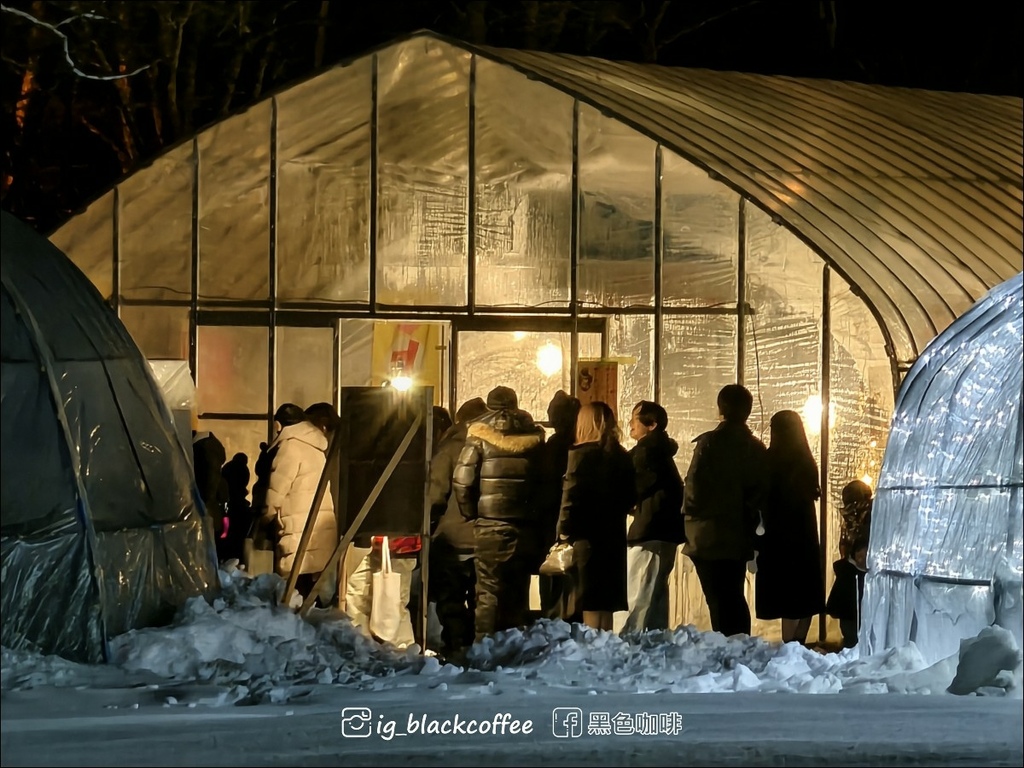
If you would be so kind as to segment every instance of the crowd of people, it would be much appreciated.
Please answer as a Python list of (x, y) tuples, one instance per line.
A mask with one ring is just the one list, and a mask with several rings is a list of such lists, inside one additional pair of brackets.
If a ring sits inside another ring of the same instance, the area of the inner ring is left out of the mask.
[[(719, 426), (693, 439), (693, 455), (684, 478), (676, 467), (677, 442), (668, 435), (668, 414), (658, 402), (640, 401), (631, 409), (627, 431), (635, 445), (626, 450), (613, 408), (603, 402), (583, 403), (559, 390), (547, 409), (549, 432), (519, 405), (516, 392), (501, 385), (460, 405), (453, 420), (445, 409), (436, 406), (427, 498), (430, 507), (429, 596), (440, 625), (441, 655), (458, 660), (474, 642), (542, 615), (612, 631), (614, 614), (625, 611), (623, 633), (669, 628), (669, 584), (679, 548), (691, 560), (708, 607), (712, 629), (727, 635), (751, 633), (751, 614), (744, 591), (748, 569), (756, 571), (754, 609), (758, 620), (780, 620), (783, 642), (806, 642), (812, 617), (826, 611), (839, 620), (845, 646), (856, 644), (870, 524), (871, 488), (858, 480), (843, 488), (843, 526), (833, 588), (826, 601), (815, 505), (821, 493), (819, 475), (799, 414), (785, 409), (771, 417), (768, 447), (746, 426), (754, 400), (745, 386), (729, 384), (718, 393)], [(288, 402), (274, 414), (276, 438), (260, 446), (250, 504), (248, 458), (238, 453), (228, 462), (220, 442), (208, 433), (193, 435), (197, 486), (208, 509), (220, 559), (245, 561), (245, 545), (273, 548), (274, 569), (286, 578), (294, 568), (296, 552), (328, 460), (339, 414), (328, 402), (302, 408)], [(401, 647), (425, 641), (415, 633), (410, 611), (423, 552), (420, 535), (386, 538), (359, 531), (346, 557), (345, 583), (325, 570), (341, 536), (337, 488), (325, 489), (295, 586), (304, 598), (319, 583), (316, 599), (322, 605), (341, 605), (355, 624), (371, 635), (374, 575), (385, 559), (399, 576), (402, 620), (390, 641)], [(539, 567), (551, 549), (571, 544), (572, 566), (555, 575), (539, 575)], [(532, 578), (538, 577), (540, 612), (530, 610)]]

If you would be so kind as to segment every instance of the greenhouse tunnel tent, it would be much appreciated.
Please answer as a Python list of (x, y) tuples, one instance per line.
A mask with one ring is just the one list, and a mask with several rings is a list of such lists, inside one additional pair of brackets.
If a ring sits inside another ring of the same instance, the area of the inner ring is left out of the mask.
[[(681, 471), (688, 466), (694, 437), (715, 426), (717, 390), (738, 380), (755, 394), (751, 428), (766, 441), (770, 416), (783, 408), (801, 412), (821, 474), (819, 517), (823, 569), (830, 584), (838, 543), (841, 488), (853, 479), (878, 480), (896, 388), (925, 345), (986, 293), (1022, 270), (1022, 99), (636, 64), (559, 54), (480, 47), (424, 32), (382, 46), (291, 86), (208, 128), (118, 183), (51, 236), (107, 297), (147, 357), (188, 360), (196, 382), (200, 427), (254, 460), (279, 403), (340, 402), (340, 387), (379, 385), (403, 370), (451, 409), (501, 383), (518, 390), (521, 406), (542, 420), (556, 390), (579, 393), (587, 361), (612, 361), (617, 377), (611, 404), (622, 421), (638, 400), (656, 400), (666, 408)], [(673, 577), (672, 620), (708, 627), (707, 610), (689, 559), (680, 556)], [(779, 623), (754, 623), (754, 633), (771, 636)]]
[(1021, 402), (1024, 385), (1024, 277), (1020, 274), (994, 289), (941, 334), (927, 348), (907, 376), (898, 400), (873, 510), (861, 638), (868, 652), (913, 641), (930, 664), (957, 652), (960, 640), (975, 636), (983, 627), (996, 623), (1014, 632), (1019, 647), (1024, 647), (1022, 578), (1024, 538), (1024, 420)]
[(2, 561), (2, 643), (5, 648), (37, 650), (91, 663), (106, 659), (106, 640), (131, 629), (166, 622), (189, 596), (210, 593), (218, 584), (212, 544), (206, 533), (188, 459), (145, 361), (127, 331), (85, 276), (60, 250), (23, 223), (3, 211), (0, 239), (2, 254), (2, 524), (0, 542)]

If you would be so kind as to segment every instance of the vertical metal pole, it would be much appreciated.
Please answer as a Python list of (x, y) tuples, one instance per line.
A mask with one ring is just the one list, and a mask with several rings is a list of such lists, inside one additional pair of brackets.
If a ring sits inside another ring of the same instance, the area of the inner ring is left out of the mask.
[(120, 247), (120, 187), (115, 187), (113, 193), (112, 224), (112, 301), (111, 305), (116, 315), (120, 318), (121, 288), (120, 272), (121, 268)]
[(369, 296), (368, 300), (371, 311), (375, 311), (377, 302), (377, 259), (378, 237), (378, 210), (379, 184), (378, 176), (379, 170), (378, 151), (379, 111), (378, 80), (378, 54), (372, 54), (370, 137), (370, 177), (369, 244)]
[(660, 403), (662, 399), (662, 345), (664, 318), (664, 293), (663, 282), (664, 240), (663, 207), (663, 146), (657, 143), (655, 153), (655, 166), (654, 187), (655, 191), (654, 228), (654, 297), (655, 301), (653, 362), (654, 370), (654, 401)]
[(333, 377), (332, 402), (336, 408), (340, 408), (341, 366), (341, 330), (342, 320), (336, 319), (333, 324)]
[(746, 258), (747, 254), (746, 219), (746, 199), (740, 196), (738, 206), (738, 242), (737, 299), (737, 383), (744, 384), (745, 376), (745, 342), (746, 334), (745, 321), (747, 312), (746, 295)]
[(454, 324), (449, 326), (450, 337), (449, 344), (449, 367), (450, 371), (449, 380), (450, 393), (449, 395), (452, 406), (452, 412), (453, 418), (459, 405), (457, 398), (459, 397), (457, 377), (458, 369), (458, 331)]
[(572, 151), (571, 164), (571, 199), (570, 248), (570, 310), (572, 319), (570, 377), (570, 395), (576, 395), (579, 361), (578, 319), (579, 314), (578, 299), (579, 238), (580, 216), (579, 162), (579, 119), (580, 107), (579, 100), (573, 101), (571, 144)]
[(270, 149), (269, 189), (269, 241), (268, 245), (269, 265), (269, 280), (270, 304), (268, 338), (268, 440), (273, 438), (272, 416), (275, 412), (277, 395), (276, 376), (276, 343), (277, 327), (276, 323), (278, 300), (277, 271), (277, 230), (276, 226), (278, 206), (277, 171), (278, 102), (275, 97), (271, 102)]
[(193, 156), (192, 219), (191, 258), (191, 274), (189, 324), (189, 366), (193, 380), (198, 386), (197, 369), (197, 327), (199, 282), (200, 212), (200, 164), (201, 160), (198, 144), (198, 136), (192, 140)]
[(475, 297), (476, 269), (475, 259), (476, 249), (475, 227), (476, 211), (476, 71), (477, 57), (473, 53), (470, 60), (469, 83), (468, 146), (467, 235), (467, 295), (468, 313), (472, 316), (475, 311), (476, 302)]
[[(822, 406), (820, 432), (820, 485), (821, 491), (819, 507), (819, 536), (822, 579), (825, 584), (829, 559), (828, 536), (828, 480), (831, 419), (830, 415), (831, 329), (830, 268), (826, 263), (823, 268), (822, 281), (821, 387), (821, 400)], [(819, 617), (819, 643), (823, 643), (827, 637), (826, 616), (823, 612)]]

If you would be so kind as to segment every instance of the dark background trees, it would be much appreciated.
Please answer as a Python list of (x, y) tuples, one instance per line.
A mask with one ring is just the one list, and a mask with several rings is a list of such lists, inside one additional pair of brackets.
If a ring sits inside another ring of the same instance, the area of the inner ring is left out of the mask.
[(2, 206), (46, 233), (118, 180), (199, 128), (247, 106), (282, 86), (403, 34), (424, 28), (474, 43), (545, 50), (670, 65), (854, 80), (869, 83), (1011, 95), (1021, 95), (1019, 43), (1023, 21), (1019, 6), (988, 1), (954, 6), (923, 2), (716, 0), (573, 1), (463, 0), (432, 2), (309, 0), (201, 2), (197, 0), (82, 2), (4, 0), (0, 92), (3, 103)]

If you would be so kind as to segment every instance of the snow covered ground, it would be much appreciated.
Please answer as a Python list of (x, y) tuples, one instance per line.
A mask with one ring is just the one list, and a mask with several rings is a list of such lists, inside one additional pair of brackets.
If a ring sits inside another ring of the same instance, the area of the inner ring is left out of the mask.
[(726, 638), (688, 628), (623, 637), (561, 622), (540, 622), (525, 631), (508, 631), (473, 648), (465, 669), (380, 645), (362, 636), (340, 613), (318, 612), (305, 622), (273, 599), (282, 582), (270, 574), (253, 580), (224, 573), (225, 593), (213, 604), (192, 600), (172, 627), (131, 632), (113, 640), (111, 665), (89, 666), (4, 648), (2, 670), (2, 765), (325, 765), (329, 764), (484, 765), (540, 764), (635, 765), (833, 764), (882, 765), (1020, 765), (1024, 762), (1020, 655), (1010, 633), (995, 627), (979, 636), (962, 664), (955, 656), (926, 668), (913, 645), (861, 659), (855, 650), (824, 656), (794, 644), (779, 646), (753, 638)]

